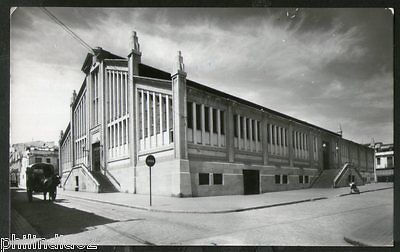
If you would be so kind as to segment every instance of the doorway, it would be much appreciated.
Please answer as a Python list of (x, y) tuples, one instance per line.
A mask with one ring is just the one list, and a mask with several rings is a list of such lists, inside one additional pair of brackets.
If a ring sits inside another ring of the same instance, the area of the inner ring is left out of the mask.
[(92, 144), (92, 171), (99, 172), (100, 170), (100, 142), (99, 142)]
[(330, 168), (330, 147), (329, 142), (325, 141), (323, 141), (322, 144), (322, 148), (323, 156), (322, 154), (323, 160), (323, 169), (325, 170)]
[(243, 175), (244, 189), (244, 193), (245, 195), (254, 194), (258, 194), (260, 193), (259, 184), (260, 186), (259, 177), (260, 179), (259, 171), (257, 170), (243, 170)]

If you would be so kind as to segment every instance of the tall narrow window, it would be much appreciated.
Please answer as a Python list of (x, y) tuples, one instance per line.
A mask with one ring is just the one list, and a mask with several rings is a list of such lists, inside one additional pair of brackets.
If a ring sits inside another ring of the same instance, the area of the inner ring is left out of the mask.
[(252, 140), (255, 141), (256, 140), (255, 137), (256, 129), (255, 131), (256, 125), (256, 121), (254, 120), (252, 120)]
[(224, 135), (225, 133), (225, 115), (224, 111), (220, 111), (220, 127), (221, 135)]
[(209, 132), (210, 131), (210, 127), (209, 122), (210, 124), (209, 115), (210, 117), (209, 112), (209, 107), (205, 106), (204, 107), (204, 113), (205, 119), (204, 117), (205, 125), (205, 132)]
[(271, 143), (271, 139), (270, 128), (270, 124), (267, 124), (267, 142), (270, 143)]
[(233, 121), (234, 133), (234, 137), (238, 137), (238, 129), (237, 116), (235, 113), (233, 116)]
[(271, 133), (272, 137), (271, 135), (272, 139), (272, 144), (275, 144), (275, 126), (273, 125), (271, 125), (272, 129), (272, 135)]
[(250, 139), (250, 128), (249, 123), (250, 125), (250, 119), (248, 118), (246, 118), (246, 138), (249, 139)]
[(284, 128), (280, 128), (281, 141), (281, 145), (284, 146)]
[(260, 124), (260, 121), (257, 121), (257, 139), (260, 143), (261, 139)]
[(244, 119), (241, 115), (239, 119), (240, 119), (240, 138), (244, 138)]
[(196, 104), (196, 126), (197, 130), (202, 130), (201, 119), (201, 104)]
[(218, 133), (218, 129), (217, 126), (218, 128), (217, 115), (217, 109), (213, 108), (212, 110), (213, 126), (213, 131), (214, 133)]
[(192, 102), (187, 102), (187, 125), (188, 123), (187, 127), (191, 129), (193, 129), (193, 117)]

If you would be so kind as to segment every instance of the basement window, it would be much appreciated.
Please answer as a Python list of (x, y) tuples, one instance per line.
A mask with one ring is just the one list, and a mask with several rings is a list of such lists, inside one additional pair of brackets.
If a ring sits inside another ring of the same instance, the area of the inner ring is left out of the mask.
[(282, 184), (288, 184), (288, 175), (282, 175)]
[(209, 182), (209, 173), (199, 173), (199, 185), (207, 185), (211, 184)]
[(213, 176), (213, 184), (216, 185), (222, 185), (223, 183), (223, 177), (221, 173), (214, 173)]
[(275, 175), (275, 184), (281, 184), (281, 175)]

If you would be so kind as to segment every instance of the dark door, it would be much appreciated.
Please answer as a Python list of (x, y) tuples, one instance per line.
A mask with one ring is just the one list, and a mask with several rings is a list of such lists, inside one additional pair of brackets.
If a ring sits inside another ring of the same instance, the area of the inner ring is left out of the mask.
[(100, 171), (100, 144), (99, 142), (92, 145), (92, 170), (95, 171)]
[(251, 194), (258, 194), (260, 193), (259, 186), (259, 171), (257, 170), (243, 170), (244, 191), (245, 196), (246, 195)]
[(322, 154), (323, 160), (323, 169), (329, 169), (330, 167), (330, 157), (329, 155), (330, 151), (330, 147), (329, 142), (323, 141), (322, 144), (323, 144), (322, 146), (323, 156)]

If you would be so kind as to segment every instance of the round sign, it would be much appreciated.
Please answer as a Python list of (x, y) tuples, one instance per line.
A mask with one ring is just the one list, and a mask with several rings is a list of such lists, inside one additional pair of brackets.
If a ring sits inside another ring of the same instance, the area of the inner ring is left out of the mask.
[(145, 161), (147, 166), (151, 167), (154, 166), (154, 165), (156, 161), (154, 156), (153, 155), (149, 155), (147, 156)]

